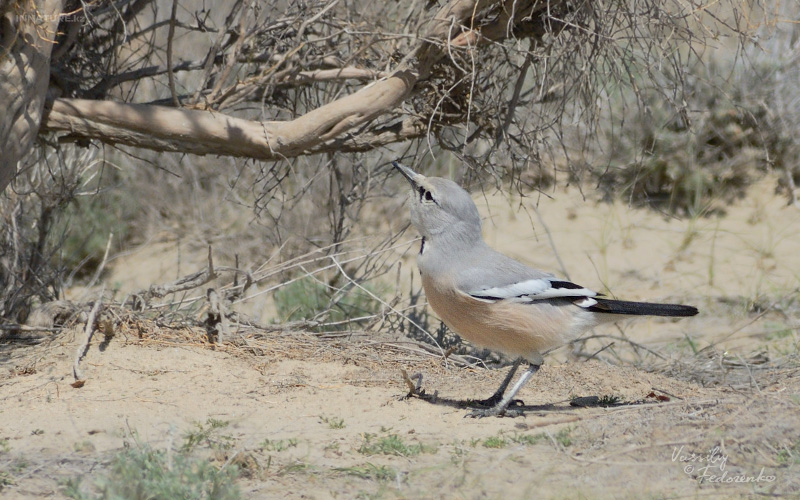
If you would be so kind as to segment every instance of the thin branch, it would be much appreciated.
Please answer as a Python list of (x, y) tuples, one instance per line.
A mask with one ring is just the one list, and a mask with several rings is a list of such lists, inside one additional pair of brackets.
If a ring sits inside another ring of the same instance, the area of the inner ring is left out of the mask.
[(176, 73), (186, 71), (196, 71), (204, 69), (203, 63), (195, 61), (184, 61), (172, 66), (165, 66), (155, 65), (124, 72), (109, 76), (100, 80), (95, 86), (85, 92), (87, 96), (101, 96), (106, 94), (111, 88), (127, 82), (135, 81), (150, 77), (157, 76), (171, 72)]
[[(212, 72), (215, 60), (227, 31), (221, 31), (218, 35), (214, 43), (207, 54), (204, 65), (204, 74), (202, 79), (196, 90), (192, 100), (192, 105), (197, 105), (201, 93), (206, 87)], [(224, 26), (231, 26), (236, 16), (239, 12), (243, 4), (243, 0), (237, 0), (231, 8), (225, 22)]]
[(789, 203), (796, 208), (800, 209), (800, 203), (797, 196), (796, 192), (797, 188), (794, 181), (792, 169), (787, 165), (785, 168), (785, 173), (787, 181), (787, 186), (789, 198)]
[(87, 286), (87, 288), (92, 288), (96, 284), (100, 277), (104, 269), (107, 262), (111, 245), (113, 238), (113, 232), (110, 232), (108, 237), (107, 242), (103, 256), (99, 266), (97, 268), (91, 280)]
[(171, 10), (167, 46), (167, 51), (166, 55), (169, 87), (172, 98), (173, 104), (176, 107), (180, 107), (180, 103), (176, 91), (172, 60), (173, 52), (173, 42), (176, 23), (175, 24), (177, 10), (178, 0), (173, 0)]
[(90, 313), (87, 320), (84, 332), (84, 339), (76, 351), (76, 356), (73, 365), (73, 375), (75, 380), (74, 387), (81, 387), (83, 384), (84, 378), (80, 368), (80, 362), (87, 353), (93, 334), (96, 315), (102, 304), (102, 299), (105, 288), (104, 286)]
[(159, 285), (153, 285), (145, 292), (141, 292), (136, 295), (145, 297), (147, 302), (152, 298), (160, 298), (170, 294), (193, 289), (204, 285), (217, 278), (217, 275), (214, 266), (212, 256), (212, 250), (209, 245), (208, 252), (208, 263), (207, 268), (186, 276), (170, 283)]
[(571, 279), (564, 263), (561, 258), (549, 228), (539, 212), (538, 207), (534, 204), (532, 207), (537, 217), (540, 224), (545, 231), (549, 243), (552, 249), (553, 253), (556, 258), (558, 262), (562, 272), (565, 278), (571, 281)]
[(498, 131), (495, 143), (495, 147), (499, 146), (504, 139), (512, 122), (515, 115), (516, 108), (518, 104), (523, 85), (527, 77), (527, 74), (532, 61), (532, 57), (530, 53), (527, 53), (523, 64), (520, 70), (514, 89), (512, 97), (508, 105), (506, 116), (502, 126)]
[(448, 358), (445, 354), (444, 350), (435, 339), (427, 330), (377, 295), (353, 279), (348, 274), (339, 262), (335, 255), (331, 255), (330, 258), (337, 268), (341, 275), (345, 277), (349, 283), (358, 288), (372, 298), (380, 303), (389, 310), (398, 315), (406, 319), (410, 324), (414, 326), (425, 334), (439, 350), (446, 363)]

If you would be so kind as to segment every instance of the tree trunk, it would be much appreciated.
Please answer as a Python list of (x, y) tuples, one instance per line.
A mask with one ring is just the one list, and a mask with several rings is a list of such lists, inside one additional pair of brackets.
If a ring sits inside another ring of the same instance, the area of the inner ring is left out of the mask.
[(1, 193), (15, 175), (18, 163), (28, 155), (39, 130), (50, 76), (50, 57), (63, 7), (63, 0), (37, 0), (29, 2), (17, 2), (0, 0), (0, 110), (0, 187)]

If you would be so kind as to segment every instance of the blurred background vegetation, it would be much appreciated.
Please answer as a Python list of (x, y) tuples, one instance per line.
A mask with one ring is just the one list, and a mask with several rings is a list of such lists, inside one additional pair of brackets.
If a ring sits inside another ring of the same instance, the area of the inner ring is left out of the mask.
[[(666, 25), (614, 24), (605, 42), (573, 34), (540, 46), (512, 41), (480, 52), (480, 61), (458, 60), (472, 65), (451, 89), (443, 87), (447, 74), (431, 82), (429, 102), (408, 104), (418, 112), (431, 111), (437, 122), (426, 137), (366, 152), (311, 155), (271, 162), (162, 153), (105, 145), (60, 143), (43, 138), (32, 161), (2, 195), (0, 315), (7, 323), (24, 323), (33, 307), (66, 296), (69, 290), (92, 284), (110, 238), (111, 250), (106, 270), (132, 250), (165, 241), (179, 241), (187, 263), (170, 263), (185, 274), (210, 245), (219, 264), (238, 267), (256, 276), (260, 292), (252, 295), (275, 303), (255, 321), (322, 320), (321, 330), (360, 328), (397, 306), (395, 283), (401, 273), (387, 252), (396, 242), (407, 220), (387, 201), (397, 199), (406, 187), (387, 172), (388, 161), (403, 157), (426, 173), (451, 177), (468, 187), (527, 193), (575, 183), (600, 200), (625, 200), (629, 205), (647, 207), (671, 216), (718, 216), (766, 173), (776, 176), (775, 191), (797, 205), (795, 185), (800, 179), (797, 138), (800, 127), (800, 4), (766, 0), (754, 3), (725, 2), (703, 7), (708, 16), (699, 19), (669, 2), (626, 2), (625, 20), (645, 19), (644, 6), (656, 7), (676, 25), (672, 34)], [(304, 15), (299, 2), (263, 7), (259, 15), (271, 19), (346, 19), (363, 32), (339, 54), (379, 71), (399, 57), (407, 37), (394, 37), (394, 52), (381, 45), (380, 34), (414, 32), (410, 14), (393, 7), (365, 7), (359, 2), (344, 2), (321, 14), (327, 4), (321, 3)], [(274, 87), (268, 98), (288, 116), (311, 109), (331, 96), (351, 93), (356, 83), (342, 82), (313, 87)], [(167, 2), (154, 2), (136, 27), (162, 20), (149, 39), (108, 46), (116, 59), (136, 60), (149, 46), (148, 59), (163, 56)], [(104, 97), (149, 102), (168, 101), (167, 75), (103, 88)], [(190, 31), (175, 38), (175, 52), (183, 60), (202, 59), (213, 36)], [(202, 5), (181, 1), (178, 17), (183, 24), (199, 19), (216, 29), (225, 26), (224, 11), (210, 12)], [(66, 59), (57, 78), (93, 71), (97, 59), (78, 50)], [(296, 27), (262, 44), (277, 53), (303, 44)], [(80, 97), (99, 92), (97, 83), (69, 81), (70, 95)], [(176, 73), (179, 88), (189, 92), (201, 81), (195, 72)], [(265, 119), (263, 106), (249, 100), (235, 108), (246, 116)], [(619, 2), (599, 3), (591, 13), (609, 16)], [(103, 35), (107, 26), (89, 19), (87, 37)], [(336, 256), (360, 251), (364, 259), (340, 263)], [(464, 113), (468, 121), (448, 125), (446, 113)], [(416, 15), (430, 15), (423, 3), (413, 2), (407, 8)], [(263, 61), (236, 66), (245, 74)], [(385, 51), (371, 61), (368, 50)], [(523, 104), (511, 109), (514, 93)], [(125, 301), (125, 292), (112, 300)], [(375, 22), (371, 32), (363, 24)]]

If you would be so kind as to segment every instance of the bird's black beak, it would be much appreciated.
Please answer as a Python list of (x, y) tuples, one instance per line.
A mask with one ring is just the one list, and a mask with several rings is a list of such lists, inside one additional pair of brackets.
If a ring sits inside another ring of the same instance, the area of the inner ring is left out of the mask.
[(393, 161), (392, 164), (409, 182), (415, 190), (419, 185), (419, 180), (425, 177), (415, 172), (410, 168), (402, 164), (397, 161)]

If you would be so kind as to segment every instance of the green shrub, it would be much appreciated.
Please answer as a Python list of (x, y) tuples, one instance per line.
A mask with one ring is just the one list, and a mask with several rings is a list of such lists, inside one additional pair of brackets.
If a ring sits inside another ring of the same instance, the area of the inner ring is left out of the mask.
[(611, 166), (606, 169), (594, 167), (593, 172), (602, 187), (610, 197), (620, 197), (635, 204), (653, 206), (669, 212), (691, 215), (705, 215), (719, 211), (724, 206), (744, 195), (746, 189), (769, 165), (769, 159), (775, 156), (774, 146), (769, 142), (770, 132), (765, 130), (764, 109), (754, 105), (748, 109), (743, 103), (733, 103), (716, 94), (724, 90), (706, 82), (697, 82), (693, 94), (698, 101), (707, 100), (712, 102), (691, 102), (693, 109), (705, 110), (691, 116), (691, 122), (677, 109), (658, 95), (653, 94), (644, 99), (647, 113), (630, 120), (628, 128), (621, 133), (608, 135)]
[(61, 265), (69, 272), (74, 272), (76, 277), (90, 276), (101, 263), (110, 233), (113, 233), (112, 249), (119, 248), (130, 238), (136, 223), (142, 223), (139, 213), (141, 209), (141, 199), (125, 190), (122, 184), (126, 181), (116, 174), (102, 184), (114, 183), (118, 185), (110, 188), (100, 186), (86, 187), (97, 191), (90, 195), (73, 198), (58, 216), (52, 236), (60, 242), (57, 246), (61, 249), (57, 254)]
[[(333, 287), (329, 287), (311, 277), (304, 277), (277, 290), (274, 295), (274, 299), (280, 320), (285, 321), (316, 320), (322, 323), (318, 329), (322, 331), (343, 331), (356, 324), (367, 322), (381, 310), (381, 302), (363, 290), (357, 287), (353, 287), (343, 293)], [(373, 295), (380, 296), (379, 292), (373, 287), (365, 286)]]
[(82, 491), (80, 478), (68, 481), (64, 490), (66, 496), (80, 500), (93, 498), (143, 500), (148, 499), (174, 499), (172, 498), (223, 500), (240, 498), (240, 492), (234, 482), (239, 473), (235, 466), (219, 469), (207, 460), (184, 453), (175, 453), (170, 456), (163, 450), (155, 450), (145, 445), (124, 450), (114, 457), (107, 472), (95, 481), (93, 491), (89, 493)]
[(786, 191), (800, 180), (800, 165), (796, 138), (800, 125), (797, 111), (800, 91), (796, 83), (800, 70), (800, 59), (794, 56), (800, 28), (789, 23), (768, 29), (766, 25), (759, 36), (759, 43), (744, 46), (744, 54), (733, 54), (723, 46), (706, 54), (703, 60), (684, 65), (681, 72), (663, 73), (653, 87), (652, 76), (631, 72), (623, 85), (609, 85), (609, 96), (600, 125), (599, 141), (601, 149), (587, 156), (587, 169), (609, 199), (621, 198), (634, 204), (651, 206), (669, 212), (692, 215), (706, 215), (724, 211), (724, 207), (743, 195), (749, 186), (771, 170), (780, 172), (779, 190)]

